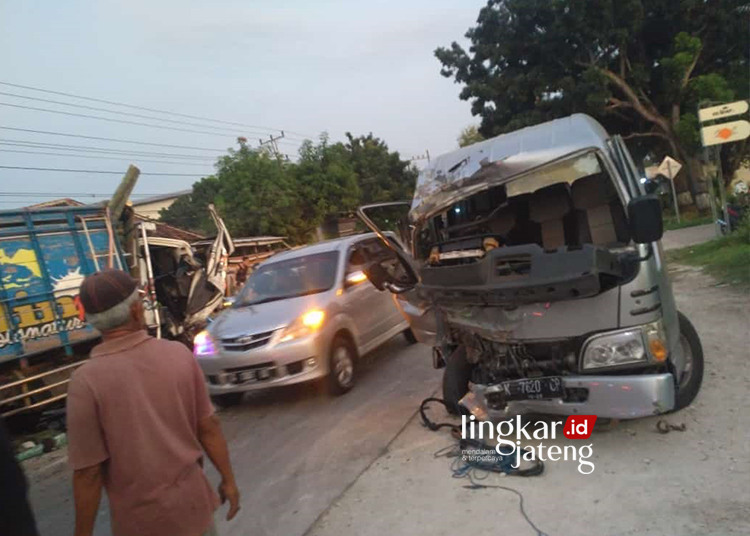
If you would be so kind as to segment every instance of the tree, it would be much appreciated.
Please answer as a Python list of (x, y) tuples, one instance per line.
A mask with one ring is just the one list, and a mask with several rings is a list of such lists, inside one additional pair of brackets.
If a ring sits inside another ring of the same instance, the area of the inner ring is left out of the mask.
[(216, 233), (206, 206), (213, 202), (233, 236), (282, 235), (297, 243), (305, 243), (325, 221), (353, 211), (359, 204), (412, 198), (417, 172), (409, 163), (401, 160), (397, 152), (390, 152), (384, 142), (370, 135), (357, 137), (347, 134), (347, 143), (331, 143), (324, 133), (316, 144), (307, 139), (300, 148), (298, 161), (294, 163), (275, 157), (271, 151), (250, 149), (244, 144), (218, 160), (216, 173), (195, 183), (192, 194), (179, 199), (171, 206), (159, 214), (166, 223), (208, 234)]
[(358, 182), (361, 193), (360, 202), (362, 204), (408, 199), (412, 198), (418, 172), (410, 162), (402, 160), (398, 152), (391, 152), (385, 142), (375, 137), (371, 133), (366, 136), (353, 137), (351, 133), (346, 133), (347, 141), (345, 146), (350, 155), (353, 168), (358, 178)]
[[(480, 132), (487, 137), (578, 112), (591, 114), (610, 131), (662, 154), (669, 152), (686, 163), (687, 184), (678, 181), (678, 189), (688, 188), (693, 195), (702, 192), (701, 169), (696, 156), (700, 149), (696, 109), (701, 100), (725, 101), (749, 96), (747, 83), (749, 39), (747, 10), (742, 9), (745, 0), (702, 1), (694, 0), (490, 0), (478, 15), (477, 24), (465, 34), (472, 44), (468, 52), (455, 42), (448, 48), (439, 48), (434, 52), (442, 64), (441, 73), (464, 85), (460, 98), (472, 101), (472, 113), (482, 118)], [(737, 166), (747, 152), (747, 145), (732, 161)], [(738, 147), (722, 149), (727, 152), (738, 152)]]
[(464, 147), (476, 143), (485, 139), (479, 131), (479, 127), (475, 125), (471, 125), (464, 128), (457, 139), (459, 147)]
[(231, 150), (217, 161), (217, 174), (194, 183), (192, 195), (180, 200), (161, 212), (163, 221), (182, 227), (186, 227), (209, 234), (217, 232), (206, 209), (208, 203), (214, 203), (231, 233), (236, 236), (252, 236), (274, 234), (289, 236), (292, 240), (299, 239), (305, 227), (301, 222), (301, 212), (299, 208), (299, 198), (293, 184), (293, 180), (285, 162), (266, 153), (241, 146), (239, 150)]

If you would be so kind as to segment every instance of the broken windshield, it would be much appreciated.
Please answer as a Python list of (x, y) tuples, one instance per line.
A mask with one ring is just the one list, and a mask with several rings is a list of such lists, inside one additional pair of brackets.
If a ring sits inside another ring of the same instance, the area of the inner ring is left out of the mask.
[(240, 307), (323, 292), (330, 289), (334, 285), (338, 255), (337, 250), (323, 253), (308, 255), (261, 266), (249, 276), (247, 281), (233, 306)]

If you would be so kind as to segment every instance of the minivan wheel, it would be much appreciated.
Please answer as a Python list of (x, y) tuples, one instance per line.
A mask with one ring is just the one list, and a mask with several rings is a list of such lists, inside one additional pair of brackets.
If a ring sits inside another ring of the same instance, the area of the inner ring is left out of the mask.
[(405, 339), (409, 345), (412, 345), (417, 343), (418, 341), (416, 337), (411, 328), (407, 328), (407, 329), (403, 331), (403, 334)]
[(340, 395), (349, 391), (354, 386), (355, 376), (356, 354), (349, 340), (341, 335), (335, 338), (331, 348), (329, 360), (329, 373), (328, 377), (329, 391), (335, 395)]
[(465, 347), (459, 346), (448, 358), (444, 372), (443, 379), (443, 399), (450, 414), (457, 415), (460, 413), (459, 401), (466, 395), (469, 389), (469, 382), (471, 378), (472, 365), (466, 361)]
[(232, 392), (234, 393), (229, 393), (217, 395), (213, 395), (211, 398), (216, 405), (222, 408), (226, 408), (237, 405), (242, 402), (244, 396), (244, 392)]
[(704, 368), (704, 358), (702, 346), (698, 335), (694, 327), (687, 317), (678, 311), (680, 334), (680, 342), (685, 358), (685, 367), (680, 377), (677, 381), (677, 390), (674, 411), (682, 409), (691, 404), (699, 392), (702, 383)]

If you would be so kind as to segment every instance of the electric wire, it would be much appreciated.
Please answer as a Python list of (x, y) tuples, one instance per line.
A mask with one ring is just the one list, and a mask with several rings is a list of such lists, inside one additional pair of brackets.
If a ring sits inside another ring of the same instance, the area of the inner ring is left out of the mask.
[(74, 145), (59, 144), (43, 142), (37, 142), (21, 140), (12, 140), (0, 138), (0, 145), (16, 147), (47, 149), (67, 151), (73, 151), (81, 153), (112, 154), (177, 158), (195, 160), (210, 160), (214, 161), (217, 157), (205, 155), (193, 155), (178, 153), (166, 153), (154, 152), (131, 150), (132, 151), (97, 147)]
[[(7, 169), (31, 171), (42, 171), (65, 172), (83, 173), (106, 174), (112, 174), (123, 175), (123, 171), (98, 170), (78, 169), (56, 168), (33, 167), (15, 166), (10, 166), (0, 165), (0, 169)], [(151, 172), (141, 172), (141, 175), (164, 176), (187, 176), (204, 177), (209, 174), (183, 173)]]
[(92, 102), (96, 102), (157, 113), (168, 115), (218, 123), (256, 129), (271, 131), (281, 131), (306, 138), (314, 138), (314, 136), (282, 128), (274, 128), (216, 119), (186, 114), (152, 108), (145, 107), (114, 101), (89, 97), (58, 91), (0, 81), (0, 85), (35, 91), (69, 97)]

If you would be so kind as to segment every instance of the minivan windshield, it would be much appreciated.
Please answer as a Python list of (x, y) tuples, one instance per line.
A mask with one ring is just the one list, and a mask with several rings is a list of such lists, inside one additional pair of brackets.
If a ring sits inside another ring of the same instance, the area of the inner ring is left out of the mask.
[(249, 276), (246, 283), (235, 302), (234, 307), (240, 307), (323, 292), (333, 287), (335, 281), (338, 256), (337, 250), (321, 253), (308, 255), (264, 265), (260, 267)]

